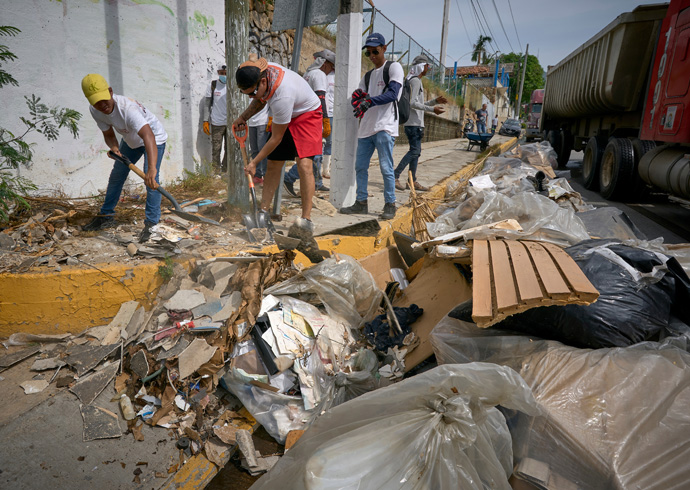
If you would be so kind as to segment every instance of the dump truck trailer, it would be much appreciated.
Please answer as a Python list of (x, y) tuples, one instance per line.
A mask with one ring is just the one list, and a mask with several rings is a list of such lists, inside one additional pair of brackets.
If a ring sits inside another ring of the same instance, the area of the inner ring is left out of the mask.
[(597, 34), (548, 71), (541, 124), (541, 129), (558, 154), (559, 167), (565, 168), (572, 150), (584, 150), (583, 175), (586, 187), (598, 191), (606, 199), (623, 201), (638, 198), (652, 188), (663, 191), (683, 199), (690, 199), (690, 115), (687, 110), (690, 106), (690, 0), (673, 0), (669, 3), (639, 6), (631, 12), (623, 13)]

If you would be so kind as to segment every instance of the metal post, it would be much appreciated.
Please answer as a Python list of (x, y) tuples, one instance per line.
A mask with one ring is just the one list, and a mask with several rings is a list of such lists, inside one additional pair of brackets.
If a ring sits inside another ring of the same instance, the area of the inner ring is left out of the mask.
[[(293, 46), (293, 54), (290, 69), (298, 73), (303, 30), (306, 22), (306, 14), (309, 0), (299, 0), (299, 10), (300, 14), (298, 20), (298, 24), (295, 32), (295, 36)], [(272, 212), (275, 216), (281, 214), (282, 191), (285, 172), (285, 165), (283, 165), (281, 169), (281, 175), (279, 184), (274, 197)]]
[(520, 107), (525, 78), (527, 65), (528, 57), (529, 44), (526, 45), (526, 50), (522, 72), (522, 75), (518, 95), (517, 108), (516, 113), (516, 118), (519, 119), (520, 117)]
[(445, 79), (445, 66), (446, 52), (448, 39), (449, 17), (450, 4), (450, 0), (445, 0), (444, 5), (442, 27), (442, 36), (440, 54), (440, 64), (443, 68), (441, 72), (440, 79), (440, 84), (442, 85)]
[[(228, 68), (227, 126), (229, 131), (233, 121), (242, 113), (249, 101), (247, 97), (241, 94), (236, 82), (234, 70), (245, 60), (249, 52), (248, 20), (249, 16), (248, 0), (225, 0), (226, 18), (225, 33), (226, 47), (226, 64)], [(239, 146), (232, 137), (228, 137), (226, 148), (228, 171), (228, 205), (239, 208), (243, 211), (248, 211), (250, 206), (248, 186), (244, 171), (244, 165)]]

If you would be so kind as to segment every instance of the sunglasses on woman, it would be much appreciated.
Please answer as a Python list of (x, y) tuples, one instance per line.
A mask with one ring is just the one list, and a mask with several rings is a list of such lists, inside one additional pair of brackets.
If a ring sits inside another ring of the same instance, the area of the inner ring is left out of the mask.
[(374, 49), (370, 51), (369, 50), (365, 51), (365, 55), (366, 57), (370, 57), (372, 55), (377, 55), (379, 54), (379, 50), (378, 49)]

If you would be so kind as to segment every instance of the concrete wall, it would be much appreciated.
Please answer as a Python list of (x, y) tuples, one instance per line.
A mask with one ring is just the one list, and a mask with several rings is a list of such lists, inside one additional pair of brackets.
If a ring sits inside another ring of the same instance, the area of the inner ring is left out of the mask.
[[(461, 127), (458, 122), (449, 120), (445, 118), (432, 114), (425, 113), (425, 121), (424, 119), (425, 128), (423, 142), (436, 141), (457, 138), (461, 137)], [(396, 139), (396, 144), (401, 144), (405, 145), (409, 142), (404, 131), (404, 126), (399, 126), (399, 135)]]
[[(32, 136), (30, 141), (35, 142), (33, 167), (20, 173), (35, 182), (43, 193), (58, 189), (71, 196), (92, 195), (105, 188), (112, 163), (107, 157), (102, 135), (88, 112), (88, 104), (81, 90), (81, 78), (88, 73), (99, 73), (106, 77), (116, 93), (137, 99), (159, 117), (169, 136), (160, 176), (165, 183), (183, 175), (183, 169), (193, 170), (198, 162), (210, 159), (210, 141), (201, 131), (200, 107), (207, 87), (224, 57), (224, 2), (216, 0), (0, 0), (1, 23), (18, 27), (22, 31), (17, 37), (3, 37), (1, 41), (19, 58), (2, 66), (18, 80), (19, 87), (8, 86), (0, 89), (3, 105), (0, 115), (0, 125), (16, 133), (23, 129), (18, 117), (28, 115), (23, 96), (35, 93), (44, 103), (72, 108), (82, 113), (79, 138), (75, 140), (65, 131), (57, 142), (48, 142), (39, 135)], [(137, 176), (130, 178), (130, 182), (139, 184)]]

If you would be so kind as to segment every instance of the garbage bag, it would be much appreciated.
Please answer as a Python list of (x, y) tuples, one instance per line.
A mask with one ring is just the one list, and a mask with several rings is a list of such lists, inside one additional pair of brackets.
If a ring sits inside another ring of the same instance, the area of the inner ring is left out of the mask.
[(535, 143), (518, 145), (511, 153), (515, 154), (519, 159), (526, 163), (537, 166), (549, 166), (554, 169), (558, 169), (557, 154), (548, 142), (543, 141)]
[(332, 409), (321, 416), (271, 470), (253, 485), (251, 489), (341, 489), (345, 488), (388, 489), (511, 489), (508, 480), (513, 468), (512, 443), (503, 415), (494, 407), (498, 404), (535, 415), (538, 413), (534, 398), (522, 379), (513, 370), (483, 363), (474, 363), (460, 366), (441, 366), (385, 388), (366, 394)]
[(519, 331), (545, 338), (561, 341), (569, 345), (592, 348), (625, 346), (648, 340), (657, 340), (660, 333), (668, 326), (671, 316), (675, 316), (685, 323), (690, 324), (690, 280), (675, 259), (656, 252), (629, 246), (610, 240), (589, 240), (565, 249), (600, 293), (598, 300), (591, 305), (574, 305), (539, 307), (512, 316), (496, 324), (497, 328)]
[(354, 258), (344, 255), (338, 255), (338, 258), (330, 258), (303, 271), (297, 275), (264, 291), (265, 294), (298, 296), (302, 300), (316, 304), (323, 304), (328, 314), (348, 322), (352, 328), (358, 328), (366, 322), (373, 318), (382, 298), (382, 292), (378, 289), (372, 276)]
[(685, 338), (666, 339), (663, 343), (646, 342), (623, 348), (581, 349), (546, 340), (492, 328), (487, 329), (446, 316), (432, 331), (431, 340), (438, 363), (454, 366), (458, 363), (488, 362), (511, 368), (518, 372), (532, 389), (542, 413), (539, 417), (504, 410), (514, 443), (515, 475), (521, 479), (532, 482), (537, 488), (593, 490), (608, 489), (631, 489), (661, 490), (686, 488), (690, 478), (688, 438), (690, 433), (690, 361), (689, 344)]
[(411, 333), (411, 325), (422, 315), (424, 310), (414, 303), (408, 307), (395, 307), (393, 308), (402, 332), (398, 332), (395, 328), (388, 323), (388, 319), (386, 314), (379, 315), (373, 321), (366, 324), (364, 328), (364, 334), (369, 342), (373, 345), (380, 351), (385, 352), (390, 348), (394, 346), (402, 347), (405, 337)]

